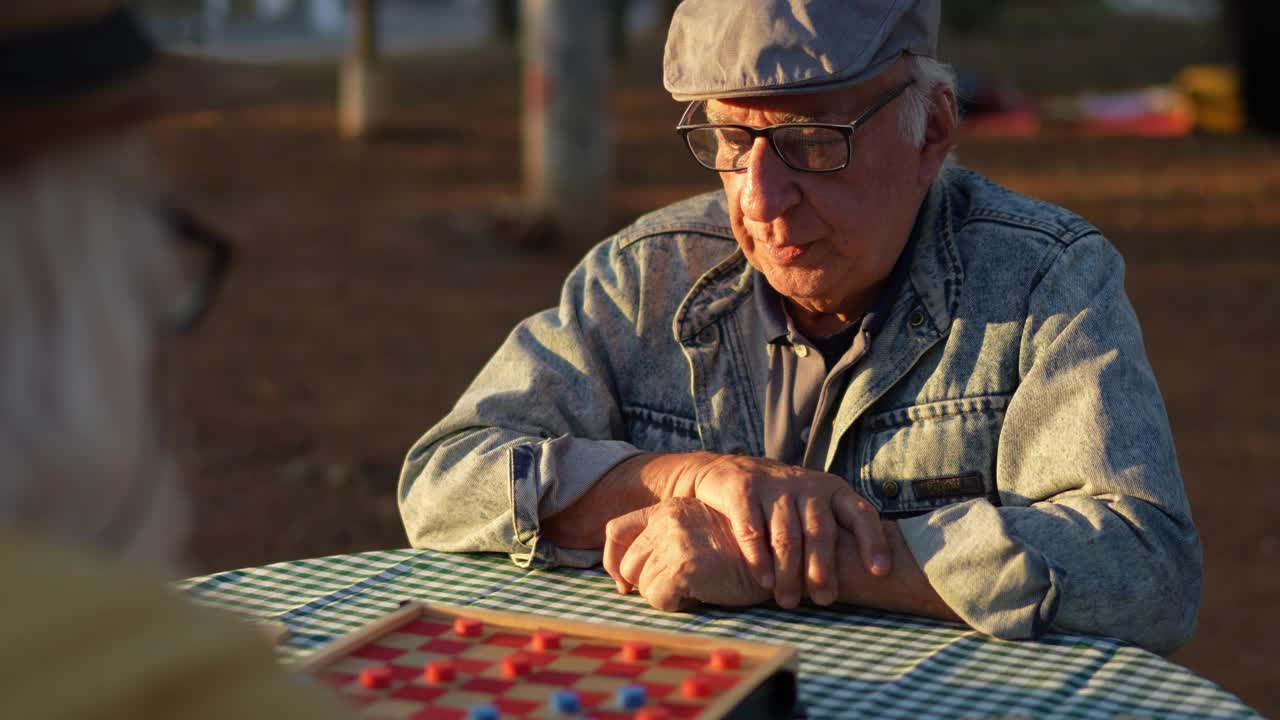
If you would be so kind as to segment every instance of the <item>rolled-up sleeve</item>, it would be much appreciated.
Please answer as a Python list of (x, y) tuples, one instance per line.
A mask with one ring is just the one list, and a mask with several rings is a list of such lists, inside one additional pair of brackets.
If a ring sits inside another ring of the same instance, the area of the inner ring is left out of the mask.
[(1145, 354), (1138, 321), (1123, 290), (1123, 261), (1100, 235), (1088, 235), (1063, 248), (1030, 297), (1019, 357), (1020, 383), (1009, 404), (999, 436), (995, 475), (1001, 503), (975, 499), (899, 522), (907, 544), (936, 591), (961, 618), (980, 631), (1010, 639), (1035, 637), (1050, 629), (1114, 636), (1166, 654), (1190, 639), (1199, 607), (1202, 577), (1200, 545), (1176, 459), (1164, 404)]
[(549, 564), (587, 566), (599, 561), (599, 552), (558, 548), (541, 536), (539, 518), (553, 515), (575, 502), (609, 469), (640, 451), (627, 442), (609, 359), (631, 351), (627, 345), (637, 300), (634, 269), (613, 241), (606, 241), (590, 252), (567, 279), (558, 306), (521, 322), (488, 362), (449, 414), (412, 446), (401, 471), (398, 496), (400, 512), (412, 546), (446, 551), (506, 552), (518, 565)]

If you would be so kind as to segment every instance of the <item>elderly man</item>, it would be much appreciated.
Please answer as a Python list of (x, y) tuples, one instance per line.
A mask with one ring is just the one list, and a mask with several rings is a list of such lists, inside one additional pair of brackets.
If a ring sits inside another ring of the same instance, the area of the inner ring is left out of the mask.
[(517, 562), (586, 565), (602, 560), (623, 593), (635, 588), (657, 608), (750, 604), (849, 603), (956, 620), (1001, 638), (1030, 638), (1055, 629), (1116, 636), (1165, 653), (1185, 642), (1193, 629), (1201, 584), (1200, 552), (1162, 404), (1123, 285), (1122, 258), (1095, 228), (1070, 212), (1011, 192), (947, 162), (957, 126), (954, 79), (935, 58), (938, 1), (685, 0), (673, 18), (665, 54), (665, 84), (677, 100), (690, 102), (677, 128), (696, 160), (721, 178), (723, 189), (651, 213), (595, 248), (568, 277), (559, 306), (521, 322), (449, 415), (411, 448), (402, 476), (399, 503), (413, 544), (445, 550), (507, 552)]

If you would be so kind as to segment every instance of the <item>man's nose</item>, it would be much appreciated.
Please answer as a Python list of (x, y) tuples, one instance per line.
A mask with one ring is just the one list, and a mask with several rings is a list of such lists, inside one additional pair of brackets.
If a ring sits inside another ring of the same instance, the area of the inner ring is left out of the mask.
[(741, 172), (745, 173), (745, 181), (741, 190), (740, 205), (746, 219), (758, 222), (769, 222), (780, 217), (800, 201), (801, 193), (795, 181), (797, 172), (786, 166), (766, 138), (760, 137), (755, 140), (745, 167)]

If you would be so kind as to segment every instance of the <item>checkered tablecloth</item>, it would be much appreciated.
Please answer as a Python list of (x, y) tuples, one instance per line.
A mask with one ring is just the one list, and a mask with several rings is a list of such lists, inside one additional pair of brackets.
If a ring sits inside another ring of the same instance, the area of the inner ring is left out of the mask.
[(285, 622), (292, 632), (281, 652), (285, 661), (301, 658), (332, 639), (390, 611), (407, 598), (646, 627), (788, 643), (800, 651), (799, 693), (804, 712), (811, 718), (977, 718), (981, 717), (1088, 718), (1134, 717), (1191, 718), (1259, 717), (1248, 706), (1206, 679), (1150, 653), (1114, 640), (1055, 634), (1036, 642), (1005, 642), (986, 637), (957, 625), (853, 608), (784, 610), (761, 608), (739, 611), (704, 609), (689, 614), (653, 611), (638, 595), (618, 596), (612, 580), (600, 570), (522, 571), (504, 557), (442, 554), (417, 549), (336, 556), (232, 571), (183, 581), (178, 587), (199, 602), (241, 614)]

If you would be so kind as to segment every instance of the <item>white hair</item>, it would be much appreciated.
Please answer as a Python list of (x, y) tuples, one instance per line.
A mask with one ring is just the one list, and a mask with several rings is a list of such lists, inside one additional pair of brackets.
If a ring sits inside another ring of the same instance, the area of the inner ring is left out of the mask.
[(186, 522), (169, 455), (159, 451), (153, 425), (153, 333), (164, 298), (177, 287), (178, 275), (168, 235), (147, 201), (147, 148), (139, 137), (118, 137), (65, 149), (0, 178), (0, 526), (96, 546), (153, 565), (170, 563)]
[[(904, 140), (916, 147), (922, 146), (924, 142), (930, 113), (935, 110), (932, 92), (940, 85), (951, 90), (952, 95), (956, 96), (956, 76), (952, 67), (933, 58), (920, 55), (910, 55), (907, 60), (909, 78), (914, 80), (899, 99), (901, 104), (898, 115), (900, 131)], [(942, 109), (950, 114), (953, 122), (958, 122), (957, 110), (954, 104)]]

